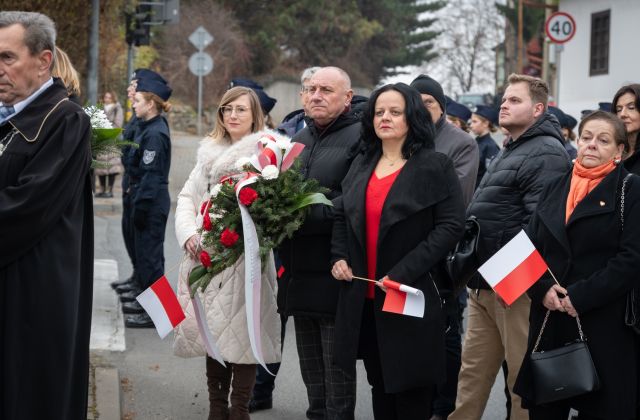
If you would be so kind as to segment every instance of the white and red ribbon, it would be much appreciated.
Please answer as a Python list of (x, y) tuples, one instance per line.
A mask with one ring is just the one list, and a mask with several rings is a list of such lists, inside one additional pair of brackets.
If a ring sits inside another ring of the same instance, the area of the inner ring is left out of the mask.
[[(240, 209), (243, 229), (244, 241), (245, 269), (245, 304), (249, 337), (251, 346), (254, 356), (260, 365), (268, 372), (273, 375), (268, 369), (264, 361), (261, 338), (261, 302), (262, 270), (259, 249), (259, 242), (255, 225), (246, 207), (242, 204), (238, 197), (238, 204)], [(256, 182), (259, 178), (255, 175), (239, 181), (236, 187), (236, 195), (239, 195), (242, 188)]]

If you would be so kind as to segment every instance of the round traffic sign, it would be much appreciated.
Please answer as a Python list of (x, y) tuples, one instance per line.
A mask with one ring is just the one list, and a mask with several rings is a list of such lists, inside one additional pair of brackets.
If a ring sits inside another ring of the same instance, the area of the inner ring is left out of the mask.
[(212, 57), (208, 54), (203, 52), (199, 52), (192, 54), (187, 65), (192, 73), (197, 76), (205, 76), (210, 73), (213, 69), (213, 61)]
[(572, 16), (564, 12), (554, 12), (547, 20), (545, 26), (546, 35), (555, 43), (560, 44), (568, 42), (575, 35), (576, 29), (576, 23)]

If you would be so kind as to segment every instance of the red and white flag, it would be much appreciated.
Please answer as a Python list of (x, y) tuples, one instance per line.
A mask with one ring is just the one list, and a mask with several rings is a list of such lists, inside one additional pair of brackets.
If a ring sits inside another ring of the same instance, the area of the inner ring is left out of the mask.
[(544, 273), (549, 268), (523, 229), (510, 241), (479, 268), (479, 272), (499, 296), (504, 300), (506, 304), (510, 305), (529, 289)]
[(422, 318), (424, 316), (425, 302), (423, 293), (418, 289), (401, 284), (391, 280), (383, 280), (382, 283), (387, 289), (384, 304), (382, 310), (389, 312)]
[(164, 275), (139, 295), (136, 298), (140, 304), (151, 318), (154, 323), (160, 338), (163, 338), (185, 319), (185, 315), (172, 288), (169, 284), (167, 279)]

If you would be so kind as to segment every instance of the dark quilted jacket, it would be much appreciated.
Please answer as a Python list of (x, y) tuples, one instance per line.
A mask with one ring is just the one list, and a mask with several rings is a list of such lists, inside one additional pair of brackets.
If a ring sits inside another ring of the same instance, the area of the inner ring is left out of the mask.
[[(286, 314), (291, 315), (298, 315), (335, 318), (339, 287), (339, 283), (331, 275), (331, 239), (333, 224), (333, 212), (331, 207), (314, 205), (302, 228), (294, 235), (293, 239), (283, 244), (279, 254), (289, 275), (286, 299)], [(360, 114), (357, 110), (341, 115), (328, 127), (321, 131), (314, 125), (313, 120), (307, 118), (307, 127), (296, 134), (292, 140), (305, 144), (305, 148), (300, 156), (303, 171), (306, 177), (317, 179), (321, 185), (329, 189), (328, 198), (334, 201), (341, 195), (341, 183), (358, 151), (360, 142)]]
[[(527, 225), (532, 214), (535, 210), (539, 196), (545, 184), (551, 179), (569, 170), (570, 166), (569, 157), (563, 145), (564, 141), (559, 124), (556, 119), (544, 114), (515, 141), (510, 140), (505, 147), (491, 163), (477, 189), (470, 205), (467, 210), (467, 216), (476, 215), (481, 227), (481, 233), (478, 251), (479, 263), (483, 263), (493, 255)], [(473, 289), (489, 289), (488, 285), (478, 273), (467, 285)]]

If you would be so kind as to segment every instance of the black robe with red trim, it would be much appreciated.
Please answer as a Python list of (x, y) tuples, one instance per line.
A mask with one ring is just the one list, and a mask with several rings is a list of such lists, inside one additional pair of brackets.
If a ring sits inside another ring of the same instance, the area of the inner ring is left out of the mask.
[[(4, 420), (32, 419), (69, 420), (86, 419), (93, 275), (93, 213), (89, 171), (91, 160), (91, 129), (89, 119), (82, 108), (68, 100), (66, 90), (58, 78), (55, 82), (12, 119), (0, 127), (0, 140), (4, 140), (6, 148), (0, 157), (0, 418)], [(15, 134), (9, 142), (12, 130)]]

